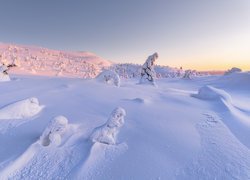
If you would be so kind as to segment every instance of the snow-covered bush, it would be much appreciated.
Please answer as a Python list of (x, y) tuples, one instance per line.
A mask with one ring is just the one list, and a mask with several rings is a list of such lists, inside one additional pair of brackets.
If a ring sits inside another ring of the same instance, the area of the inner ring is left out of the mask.
[(67, 128), (68, 122), (67, 118), (63, 116), (57, 116), (56, 118), (52, 119), (47, 127), (44, 131), (40, 138), (40, 141), (43, 146), (47, 146), (52, 145), (59, 146), (61, 143), (62, 136)]
[(98, 81), (104, 82), (108, 84), (112, 84), (118, 87), (120, 87), (120, 79), (119, 75), (115, 72), (110, 70), (105, 70), (99, 74), (96, 78)]
[(115, 144), (116, 142), (116, 137), (119, 132), (120, 128), (124, 125), (124, 117), (126, 114), (125, 110), (123, 108), (117, 107), (119, 108), (114, 109), (109, 118), (105, 124), (99, 127), (94, 130), (91, 136), (91, 140), (94, 142), (98, 142), (106, 144)]
[(154, 68), (154, 64), (156, 59), (158, 58), (158, 54), (156, 53), (154, 53), (154, 54), (148, 57), (146, 61), (143, 65), (141, 71), (141, 77), (140, 82), (141, 84), (146, 83), (150, 83), (154, 85), (155, 85), (155, 81), (156, 75)]
[(8, 71), (8, 67), (3, 64), (0, 63), (0, 82), (3, 81), (1, 82), (6, 81), (10, 81), (10, 78), (7, 71)]
[(223, 74), (226, 75), (227, 75), (238, 72), (242, 72), (243, 71), (239, 68), (234, 67), (230, 69)]

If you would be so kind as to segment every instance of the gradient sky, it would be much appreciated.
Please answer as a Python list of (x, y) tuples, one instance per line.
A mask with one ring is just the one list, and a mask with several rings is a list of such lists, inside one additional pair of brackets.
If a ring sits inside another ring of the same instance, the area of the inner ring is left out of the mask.
[(250, 70), (250, 0), (39, 0), (0, 0), (0, 42), (33, 45), (63, 50), (84, 51), (90, 51), (95, 53), (100, 56), (115, 62), (126, 62), (143, 63), (148, 56), (156, 51), (159, 55), (158, 64), (203, 70), (213, 69), (218, 70), (228, 69), (232, 66), (236, 66), (246, 70)]

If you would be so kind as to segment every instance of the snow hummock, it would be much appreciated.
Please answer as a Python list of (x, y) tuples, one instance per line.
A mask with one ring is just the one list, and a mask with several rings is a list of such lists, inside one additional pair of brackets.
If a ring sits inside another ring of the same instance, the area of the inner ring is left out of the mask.
[(62, 116), (58, 116), (53, 119), (52, 119), (47, 127), (44, 131), (40, 138), (41, 144), (44, 146), (54, 145), (59, 146), (61, 143), (61, 137), (65, 131), (67, 127), (68, 123), (68, 121), (66, 117)]
[(13, 103), (10, 104), (0, 109), (0, 120), (3, 119), (19, 119), (28, 118), (34, 116), (40, 112), (43, 108), (44, 107), (40, 105), (38, 99), (34, 97), (30, 98)]
[(226, 101), (231, 102), (231, 97), (228, 93), (223, 90), (212, 87), (212, 86), (207, 85), (205, 86), (200, 88), (198, 92), (198, 94), (194, 94), (191, 96), (196, 97), (201, 99), (210, 100), (215, 100), (224, 99)]
[(102, 82), (109, 84), (111, 84), (115, 86), (120, 87), (120, 79), (119, 75), (115, 72), (111, 70), (105, 70), (102, 72), (96, 77), (97, 81)]
[(116, 137), (119, 132), (120, 128), (124, 125), (124, 117), (126, 114), (125, 110), (123, 108), (117, 107), (119, 108), (114, 109), (109, 118), (105, 124), (99, 127), (94, 130), (91, 136), (91, 140), (94, 142), (98, 142), (106, 144), (116, 144)]

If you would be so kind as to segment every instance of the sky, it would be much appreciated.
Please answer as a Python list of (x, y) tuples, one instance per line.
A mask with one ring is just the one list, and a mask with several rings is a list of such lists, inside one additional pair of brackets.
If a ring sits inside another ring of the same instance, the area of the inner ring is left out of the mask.
[(136, 63), (143, 63), (149, 55), (158, 52), (159, 56), (156, 64), (178, 67), (182, 67), (186, 69), (209, 70), (225, 70), (234, 66), (239, 67), (245, 70), (250, 70), (250, 0), (70, 0), (0, 0), (0, 42), (40, 46), (59, 50), (78, 51), (90, 51), (106, 59), (119, 63), (127, 62)]

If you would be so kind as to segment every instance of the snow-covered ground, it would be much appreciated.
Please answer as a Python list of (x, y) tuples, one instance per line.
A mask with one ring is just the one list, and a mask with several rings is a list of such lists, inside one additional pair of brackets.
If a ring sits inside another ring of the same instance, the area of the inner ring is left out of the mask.
[(250, 179), (250, 88), (250, 73), (235, 73), (225, 76), (216, 76), (196, 77), (190, 80), (180, 78), (156, 80), (157, 87), (149, 85), (138, 84), (139, 79), (121, 80), (120, 87), (102, 83), (96, 80), (73, 79), (58, 77), (47, 77), (16, 75), (11, 75), (11, 81), (5, 82), (0, 82), (0, 179), (98, 179), (102, 180), (135, 179), (203, 179), (237, 179), (241, 180)]

